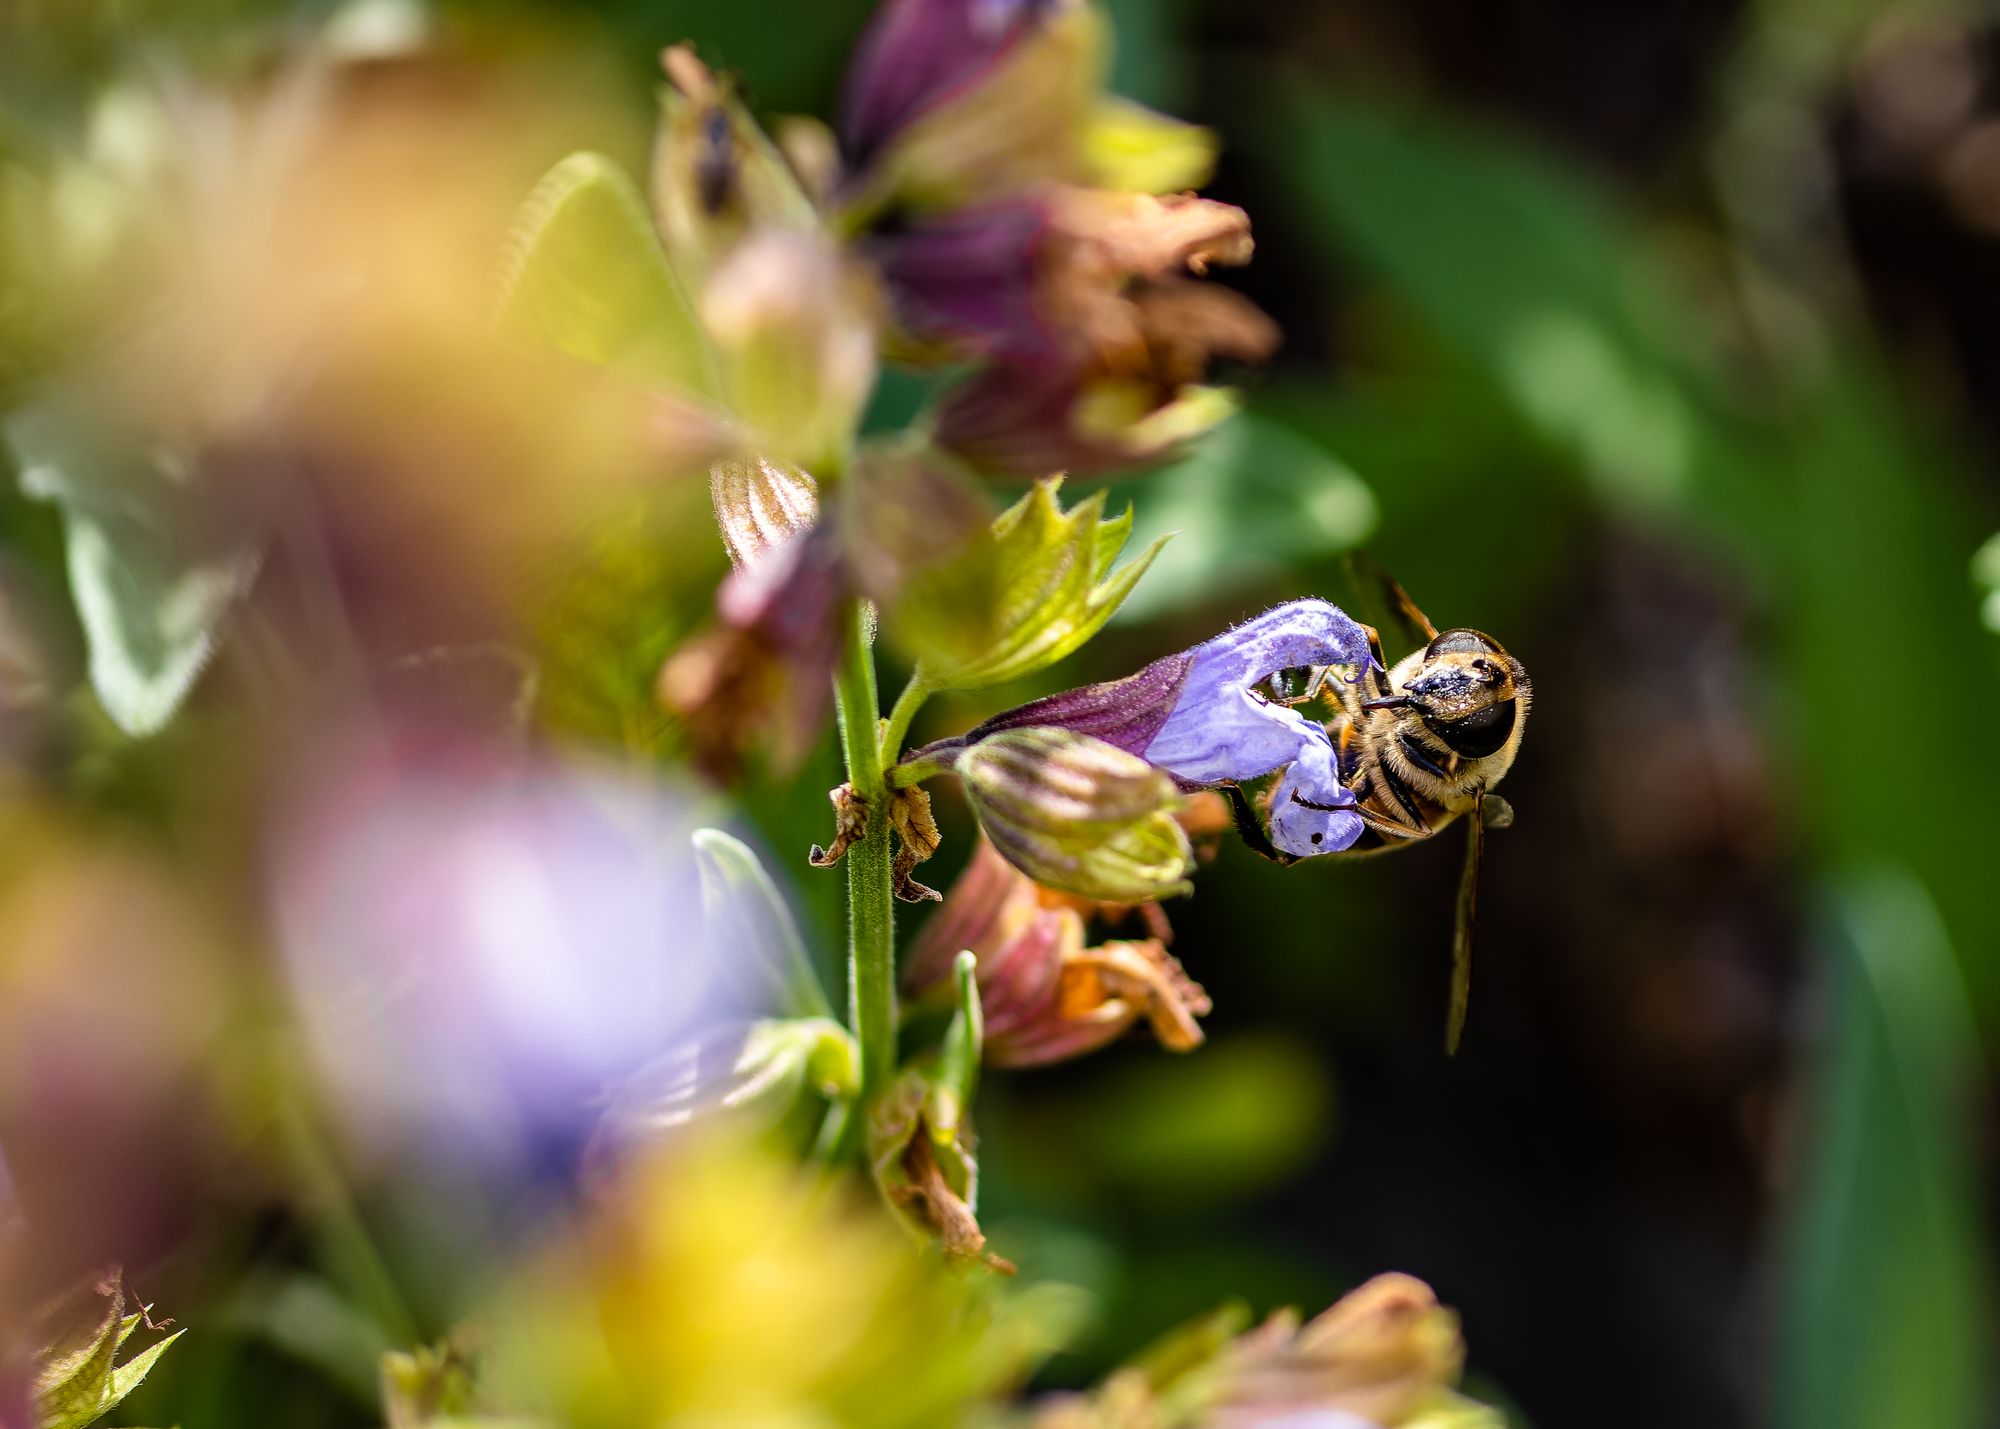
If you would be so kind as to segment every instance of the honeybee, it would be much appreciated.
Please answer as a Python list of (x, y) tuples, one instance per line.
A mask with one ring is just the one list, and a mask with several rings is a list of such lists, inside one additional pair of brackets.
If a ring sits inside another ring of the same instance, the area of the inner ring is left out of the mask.
[(1455, 1053), (1463, 1032), (1468, 1003), (1479, 868), (1486, 829), (1511, 825), (1513, 809), (1490, 791), (1508, 773), (1519, 749), (1532, 699), (1532, 684), (1523, 666), (1490, 635), (1468, 628), (1438, 630), (1386, 573), (1371, 572), (1391, 606), (1425, 643), (1388, 667), (1376, 628), (1367, 625), (1373, 665), (1352, 680), (1329, 676), (1329, 670), (1302, 670), (1303, 690), (1273, 692), (1282, 704), (1307, 704), (1329, 691), (1338, 708), (1326, 725), (1342, 784), (1353, 793), (1365, 829), (1354, 845), (1327, 858), (1361, 858), (1427, 839), (1463, 817), (1467, 831), (1467, 847), (1457, 899), (1446, 1048)]

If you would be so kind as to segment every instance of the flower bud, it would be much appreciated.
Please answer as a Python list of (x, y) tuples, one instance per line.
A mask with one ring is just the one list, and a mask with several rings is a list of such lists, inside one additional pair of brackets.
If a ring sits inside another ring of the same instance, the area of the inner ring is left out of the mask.
[(464, 1350), (448, 1342), (434, 1346), (421, 1346), (412, 1351), (385, 1351), (378, 1360), (378, 1378), (387, 1429), (421, 1429), (475, 1417), (478, 1407), (472, 1365)]
[(1500, 1417), (1452, 1393), (1463, 1367), (1464, 1349), (1457, 1315), (1440, 1305), (1429, 1286), (1409, 1275), (1384, 1274), (1366, 1283), (1301, 1328), (1293, 1316), (1277, 1316), (1235, 1342), (1210, 1422), (1222, 1427), (1267, 1424), (1287, 1414), (1337, 1414), (1392, 1429), (1448, 1422), (1462, 1429), (1499, 1429)]
[(839, 649), (839, 609), (847, 591), (847, 577), (836, 541), (824, 526), (815, 526), (757, 565), (732, 572), (718, 593), (716, 623), (678, 648), (664, 663), (655, 687), (660, 706), (680, 719), (698, 765), (719, 782), (735, 777), (748, 751), (763, 737), (777, 767), (789, 767), (803, 758), (819, 734)]
[(813, 470), (840, 455), (850, 440), (875, 379), (875, 296), (871, 282), (824, 239), (778, 230), (762, 230), (745, 239), (714, 270), (702, 294), (701, 315), (719, 356), (732, 409), (754, 433), (759, 449)]
[(1058, 340), (1038, 311), (1035, 300), (1036, 258), (1050, 221), (1045, 205), (1023, 198), (1012, 198), (906, 221), (863, 237), (857, 246), (881, 273), (896, 322), (888, 343), (895, 356), (913, 362), (941, 362), (965, 358), (1033, 358), (1055, 350)]
[(664, 50), (661, 59), (669, 83), (661, 92), (661, 113), (653, 157), (653, 186), (656, 221), (674, 269), (691, 289), (698, 289), (712, 269), (751, 231), (764, 228), (808, 233), (819, 226), (814, 206), (781, 154), (723, 81), (711, 73), (686, 44)]
[(931, 578), (914, 582), (897, 609), (897, 625), (919, 652), (918, 677), (934, 689), (976, 690), (1026, 677), (1066, 657), (1093, 636), (1112, 616), (1164, 545), (1163, 536), (1114, 574), (1111, 569), (1131, 530), (1130, 510), (1109, 521), (1102, 518), (1107, 496), (1099, 491), (1066, 513), (1056, 498), (1060, 480), (1051, 478), (996, 519), (989, 531)]
[(1041, 884), (1086, 898), (1108, 902), (1141, 903), (1188, 891), (1192, 856), (1188, 838), (1172, 815), (1180, 799), (1172, 780), (1144, 760), (1102, 740), (1067, 730), (1042, 727), (1006, 731), (982, 740), (961, 755), (956, 766), (981, 827), (1006, 859)]
[(760, 457), (742, 457), (719, 460), (710, 467), (710, 492), (719, 527), (733, 567), (752, 568), (815, 524), (819, 511), (817, 482), (806, 472)]
[(1015, 1266), (985, 1250), (987, 1240), (976, 1219), (978, 1168), (967, 1132), (961, 1127), (940, 1128), (929, 1118), (935, 1094), (931, 1079), (922, 1068), (908, 1068), (868, 1110), (867, 1143), (870, 1166), (884, 1195), (916, 1233), (936, 1241), (947, 1256), (983, 1262), (990, 1268), (1011, 1274)]
[(1044, 1403), (1034, 1421), (1036, 1429), (1107, 1429), (1136, 1423), (1201, 1425), (1211, 1429), (1504, 1429), (1503, 1416), (1454, 1392), (1465, 1354), (1456, 1315), (1439, 1305), (1429, 1287), (1407, 1275), (1385, 1274), (1371, 1280), (1302, 1328), (1295, 1312), (1280, 1312), (1244, 1334), (1242, 1308), (1230, 1305), (1164, 1337), (1088, 1395), (1058, 1396)]

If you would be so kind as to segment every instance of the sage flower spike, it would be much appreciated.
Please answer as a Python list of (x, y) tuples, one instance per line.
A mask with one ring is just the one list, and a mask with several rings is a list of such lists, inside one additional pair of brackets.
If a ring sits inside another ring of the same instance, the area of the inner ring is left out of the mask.
[(1364, 829), (1352, 793), (1339, 782), (1332, 745), (1323, 726), (1261, 692), (1268, 681), (1285, 670), (1306, 669), (1322, 675), (1332, 667), (1367, 668), (1371, 661), (1367, 630), (1333, 605), (1311, 598), (1288, 602), (1188, 650), (1163, 658), (1122, 680), (1086, 686), (1037, 700), (997, 715), (958, 740), (914, 752), (912, 760), (933, 758), (952, 747), (970, 748), (1005, 731), (1051, 727), (1100, 739), (1166, 772), (1182, 790), (1238, 784), (1280, 772), (1272, 803), (1271, 838), (1279, 849), (1301, 857), (1337, 851), (1352, 845)]

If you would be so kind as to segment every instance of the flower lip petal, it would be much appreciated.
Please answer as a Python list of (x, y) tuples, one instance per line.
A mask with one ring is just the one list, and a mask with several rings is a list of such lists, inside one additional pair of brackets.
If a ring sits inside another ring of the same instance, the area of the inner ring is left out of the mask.
[(1273, 792), (1270, 820), (1272, 842), (1282, 851), (1304, 857), (1340, 851), (1357, 842), (1366, 825), (1354, 810), (1354, 794), (1339, 783), (1331, 746), (1322, 729), (1320, 742), (1309, 743), (1280, 779)]

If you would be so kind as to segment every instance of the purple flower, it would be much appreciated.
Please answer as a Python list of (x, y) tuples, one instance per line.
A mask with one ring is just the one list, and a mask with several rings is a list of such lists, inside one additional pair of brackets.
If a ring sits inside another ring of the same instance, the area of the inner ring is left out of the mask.
[(1031, 360), (1055, 355), (1060, 341), (1036, 305), (1036, 260), (1050, 218), (1042, 205), (1025, 199), (1011, 199), (899, 222), (861, 240), (861, 249), (880, 269), (903, 337), (923, 355), (936, 348), (948, 355)]
[(864, 36), (848, 72), (839, 130), (844, 161), (851, 172), (860, 172), (900, 130), (938, 105), (971, 89), (1055, 8), (1058, 0), (887, 0)]
[(952, 988), (953, 962), (962, 950), (973, 952), (984, 1025), (983, 1056), (991, 1066), (1042, 1066), (1101, 1049), (1144, 1020), (1169, 1050), (1190, 1051), (1204, 1040), (1198, 1018), (1211, 1010), (1206, 992), (1189, 978), (1158, 937), (1086, 945), (1085, 914), (1074, 899), (1041, 887), (1009, 863), (989, 840), (981, 839), (968, 865), (911, 948), (904, 965), (903, 984), (911, 998), (935, 1002)]
[(361, 746), (335, 755), (284, 826), (272, 890), (280, 939), (294, 1000), (325, 1084), (363, 1144), (443, 1165), (534, 1173), (575, 1152), (596, 1121), (601, 1092), (683, 1037), (742, 1005), (702, 914), (690, 800), (668, 789), (551, 762), (511, 768), (460, 752), (431, 750), (420, 759)]
[(989, 362), (946, 394), (938, 415), (937, 443), (977, 467), (1000, 474), (1040, 476), (1052, 471), (1099, 472), (1155, 462), (1232, 411), (1233, 403), (1203, 381), (1213, 357), (1259, 362), (1277, 346), (1276, 325), (1238, 293), (1198, 279), (1216, 265), (1242, 264), (1252, 253), (1248, 216), (1239, 208), (1186, 195), (1112, 193), (1060, 185), (933, 215), (905, 216), (862, 241), (881, 273), (895, 313), (901, 355), (907, 358), (978, 357)]
[(1340, 783), (1331, 742), (1323, 725), (1266, 697), (1258, 688), (1282, 671), (1344, 665), (1366, 667), (1371, 660), (1366, 629), (1322, 599), (1303, 599), (1283, 604), (1194, 648), (1158, 660), (1130, 677), (1045, 697), (996, 716), (954, 742), (969, 746), (1003, 730), (1055, 726), (1103, 740), (1164, 770), (1186, 790), (1240, 783), (1282, 771), (1272, 799), (1271, 836), (1278, 849), (1301, 856), (1339, 851), (1359, 839), (1364, 823), (1352, 809), (1355, 797)]
[(659, 704), (681, 722), (697, 766), (719, 783), (736, 777), (748, 752), (761, 741), (775, 766), (788, 769), (803, 760), (820, 734), (839, 650), (839, 615), (850, 584), (848, 562), (833, 524), (821, 520), (729, 575), (718, 592), (716, 622), (681, 644), (664, 663), (655, 686)]

